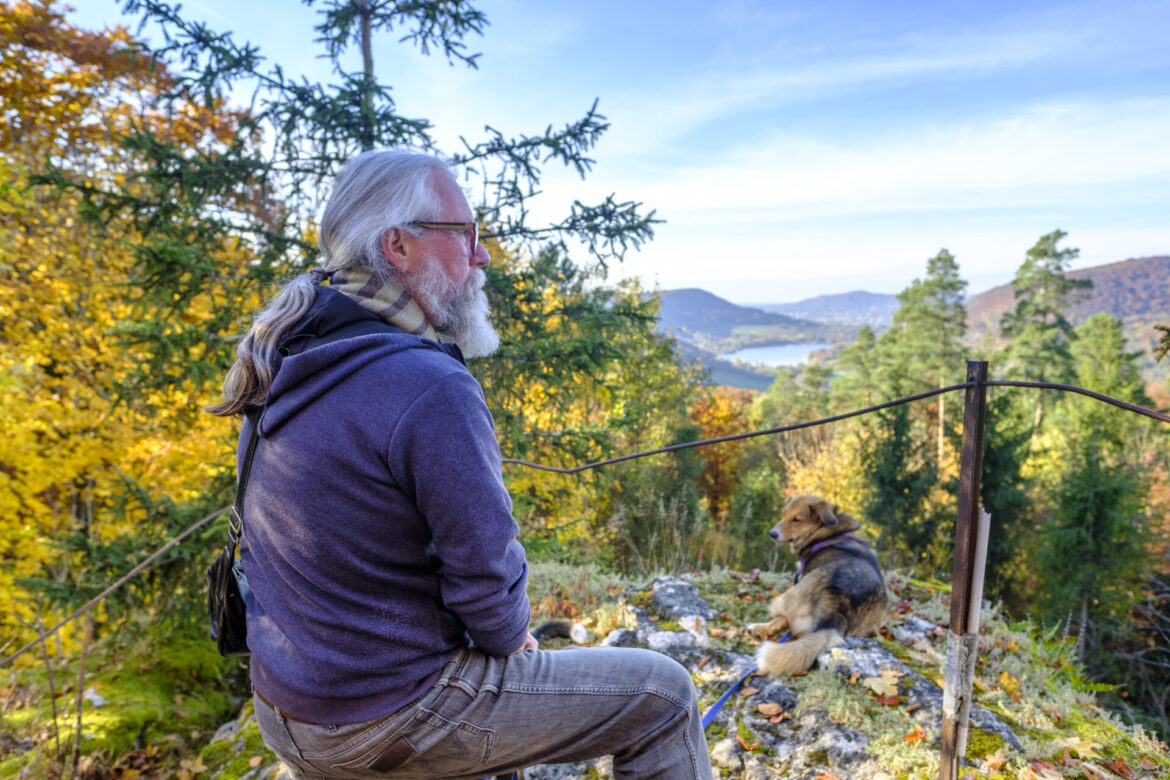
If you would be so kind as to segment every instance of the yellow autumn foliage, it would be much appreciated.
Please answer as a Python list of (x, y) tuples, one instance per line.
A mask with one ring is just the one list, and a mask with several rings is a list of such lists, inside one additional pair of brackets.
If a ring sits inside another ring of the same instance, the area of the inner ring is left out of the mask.
[[(96, 227), (80, 217), (81, 195), (29, 183), (50, 164), (91, 188), (122, 184), (135, 164), (132, 154), (119, 148), (115, 138), (137, 121), (175, 145), (213, 144), (233, 133), (234, 117), (221, 112), (188, 106), (169, 118), (152, 109), (150, 99), (169, 77), (136, 52), (129, 34), (122, 28), (92, 34), (71, 27), (53, 1), (0, 4), (0, 97), (7, 120), (0, 125), (0, 278), (0, 479), (0, 624), (6, 637), (31, 638), (30, 622), (57, 617), (39, 613), (36, 597), (18, 585), (22, 577), (41, 577), (69, 583), (86, 562), (63, 555), (55, 542), (76, 531), (98, 541), (140, 531), (147, 517), (141, 502), (127, 501), (127, 485), (134, 485), (155, 500), (166, 498), (182, 503), (204, 493), (214, 474), (229, 464), (231, 422), (197, 412), (217, 390), (178, 379), (166, 389), (127, 393), (127, 378), (144, 362), (146, 347), (120, 336), (120, 330), (137, 316), (133, 245), (139, 238), (128, 223), (114, 219)], [(224, 246), (223, 263), (246, 263), (243, 252)], [(206, 314), (197, 307), (183, 315), (197, 321)], [(206, 345), (191, 348), (195, 359)]]

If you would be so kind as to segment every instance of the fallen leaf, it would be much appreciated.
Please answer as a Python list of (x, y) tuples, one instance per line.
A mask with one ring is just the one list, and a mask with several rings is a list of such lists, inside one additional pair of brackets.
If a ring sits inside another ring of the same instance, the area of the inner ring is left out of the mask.
[(900, 705), (902, 700), (899, 696), (894, 696), (878, 695), (876, 699), (878, 703), (889, 706), (895, 706)]
[(249, 761), (249, 766), (252, 768), (256, 768), (261, 764), (263, 760), (262, 756), (257, 755), (252, 757)]
[(830, 773), (825, 772), (823, 773), (818, 773), (816, 776), (816, 780), (839, 780), (838, 777)]
[(1132, 780), (1138, 776), (1136, 772), (1130, 768), (1123, 758), (1118, 757), (1105, 765), (1110, 769), (1128, 780)]
[(903, 736), (903, 742), (908, 743), (916, 742), (921, 740), (925, 740), (926, 736), (925, 732), (921, 726), (916, 726), (911, 732)]
[(710, 662), (711, 658), (708, 654), (708, 656), (703, 656), (698, 663), (697, 667), (701, 671)]
[(769, 722), (773, 724), (778, 724), (786, 720), (792, 719), (792, 715), (787, 712), (783, 712), (778, 715), (770, 718), (769, 717)]
[(724, 638), (727, 632), (723, 629), (717, 627), (713, 627), (708, 629), (710, 635), (715, 638)]
[(860, 671), (855, 670), (850, 677), (849, 683), (855, 685), (860, 677)]
[(740, 692), (740, 696), (744, 697), (748, 697), (754, 695), (759, 692), (759, 688), (749, 687), (751, 686), (743, 688)]
[(779, 704), (773, 703), (764, 703), (757, 706), (758, 711), (765, 716), (769, 717), (776, 716), (783, 712), (783, 708)]
[(185, 711), (177, 708), (174, 712), (175, 716), (181, 719), (184, 719), (188, 717), (188, 713)]
[(1078, 736), (1074, 736), (1064, 739), (1054, 740), (1053, 745), (1058, 748), (1067, 749), (1073, 752), (1079, 757), (1083, 759), (1098, 759), (1102, 757), (1095, 750), (1100, 748), (1101, 744), (1085, 740)]
[(738, 732), (736, 735), (736, 740), (742, 748), (750, 752), (754, 751), (761, 746), (757, 743), (748, 743)]
[(988, 756), (983, 759), (983, 766), (988, 769), (993, 770), (998, 770), (1007, 764), (1007, 759), (1002, 750), (997, 750), (996, 752)]
[(915, 703), (906, 707), (903, 711), (908, 714), (912, 713), (918, 710), (922, 707), (921, 703)]
[(1080, 762), (1079, 770), (1082, 776), (1088, 780), (1116, 780), (1117, 776), (1106, 769), (1100, 766), (1087, 762)]
[(1059, 769), (1053, 764), (1047, 761), (1033, 760), (1029, 764), (1034, 776), (1040, 778), (1040, 780), (1060, 780), (1063, 776)]
[(890, 670), (884, 670), (879, 677), (869, 677), (862, 680), (864, 685), (877, 694), (887, 696), (896, 696), (898, 693), (898, 683), (902, 675), (897, 672)]
[(1139, 762), (1139, 767), (1145, 770), (1152, 770), (1157, 768), (1157, 764), (1154, 762), (1146, 758), (1142, 758)]
[(999, 675), (998, 681), (1001, 688), (1006, 692), (1010, 694), (1018, 694), (1020, 691), (1020, 681), (1011, 675), (1006, 670)]

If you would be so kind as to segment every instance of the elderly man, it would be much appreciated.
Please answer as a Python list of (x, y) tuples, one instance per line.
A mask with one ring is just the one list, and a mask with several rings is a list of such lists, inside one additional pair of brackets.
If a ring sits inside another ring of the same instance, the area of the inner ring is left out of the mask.
[(463, 364), (463, 357), (489, 354), (498, 344), (482, 288), (489, 255), (478, 239), (474, 216), (460, 188), (442, 161), (403, 150), (362, 153), (339, 173), (319, 229), (324, 266), (290, 282), (257, 317), (225, 382), (225, 400), (210, 411), (244, 415), (238, 464), (247, 481), (241, 558), (252, 590), (246, 609), (257, 722), (266, 742), (289, 766), (306, 777), (483, 777), (542, 763), (570, 762), (612, 753), (616, 777), (704, 778), (712, 776), (692, 682), (679, 664), (651, 651), (605, 648), (541, 651), (528, 631), (527, 564), (501, 474), (500, 452), (481, 389)]

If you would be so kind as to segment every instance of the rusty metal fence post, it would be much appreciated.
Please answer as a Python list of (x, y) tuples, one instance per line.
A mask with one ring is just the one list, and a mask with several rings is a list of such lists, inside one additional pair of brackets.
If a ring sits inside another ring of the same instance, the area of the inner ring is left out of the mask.
[(989, 364), (985, 361), (967, 361), (967, 382), (972, 384), (966, 389), (964, 411), (950, 616), (944, 676), (944, 693), (939, 775), (941, 780), (957, 780), (959, 776), (960, 732), (966, 725), (971, 703), (977, 635), (969, 631), (971, 613), (980, 609), (973, 597), (980, 506), (979, 498), (983, 442), (986, 417), (986, 384)]

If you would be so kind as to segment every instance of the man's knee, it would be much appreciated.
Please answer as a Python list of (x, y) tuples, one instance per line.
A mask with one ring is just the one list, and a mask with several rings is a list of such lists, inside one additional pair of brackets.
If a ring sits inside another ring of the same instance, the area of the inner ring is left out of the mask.
[(651, 650), (639, 649), (629, 649), (628, 652), (641, 654), (640, 662), (646, 666), (644, 679), (663, 694), (675, 700), (681, 705), (687, 707), (696, 702), (697, 694), (690, 673), (678, 662), (668, 656)]

